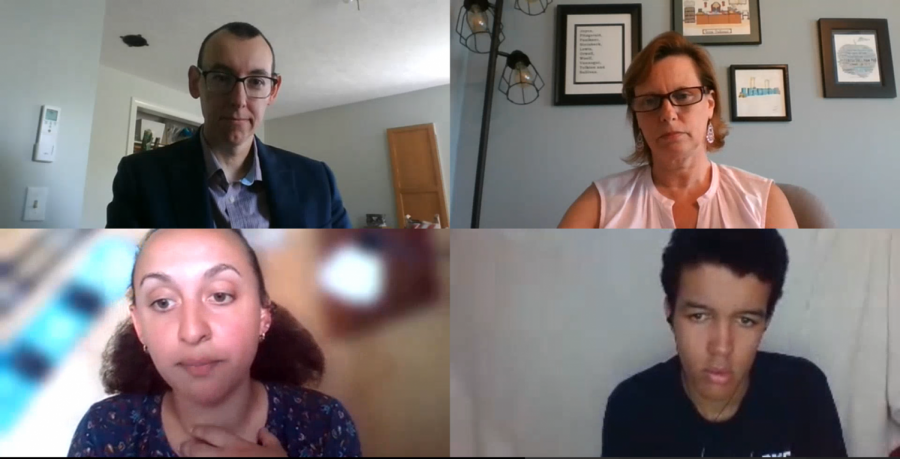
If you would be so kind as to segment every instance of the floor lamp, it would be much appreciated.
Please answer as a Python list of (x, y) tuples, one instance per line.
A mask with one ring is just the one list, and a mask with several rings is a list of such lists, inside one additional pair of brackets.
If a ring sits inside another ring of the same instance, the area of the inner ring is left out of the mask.
[[(500, 51), (500, 44), (505, 38), (503, 33), (502, 18), (504, 0), (494, 0), (493, 4), (486, 0), (465, 0), (459, 13), (456, 28), (460, 43), (472, 52), (489, 55), (488, 69), (482, 116), (479, 149), (471, 221), (471, 228), (478, 228), (480, 223), (481, 204), (485, 165), (490, 126), (490, 116), (493, 98), (493, 88), (496, 77), (496, 65), (498, 56), (506, 57), (506, 63), (500, 78), (499, 89), (510, 102), (519, 105), (526, 105), (535, 101), (544, 85), (544, 81), (526, 54), (518, 50), (508, 53)], [(515, 0), (514, 8), (530, 16), (536, 16), (545, 12), (553, 0)]]

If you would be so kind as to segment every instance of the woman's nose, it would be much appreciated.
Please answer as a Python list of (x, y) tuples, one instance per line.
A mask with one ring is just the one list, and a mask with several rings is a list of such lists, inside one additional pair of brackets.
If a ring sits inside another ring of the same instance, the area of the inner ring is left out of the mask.
[(197, 302), (192, 302), (188, 301), (180, 309), (179, 338), (184, 342), (190, 344), (197, 344), (208, 338), (210, 333), (210, 328), (207, 320), (205, 316), (204, 306)]
[(677, 116), (676, 106), (672, 105), (671, 101), (664, 97), (659, 108), (660, 120), (662, 121), (675, 119)]

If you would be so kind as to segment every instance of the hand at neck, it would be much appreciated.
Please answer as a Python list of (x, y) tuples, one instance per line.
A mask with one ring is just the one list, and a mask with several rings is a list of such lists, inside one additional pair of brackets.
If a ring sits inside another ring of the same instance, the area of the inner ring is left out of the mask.
[(212, 405), (200, 404), (172, 391), (166, 393), (163, 400), (164, 419), (171, 419), (174, 423), (163, 426), (170, 440), (179, 439), (189, 434), (191, 429), (198, 425), (210, 425), (220, 427), (255, 443), (258, 430), (265, 425), (268, 412), (268, 402), (266, 388), (260, 383), (249, 379), (217, 403)]
[(253, 159), (250, 155), (255, 136), (251, 136), (241, 144), (233, 144), (219, 139), (214, 135), (208, 135), (205, 127), (201, 130), (201, 134), (210, 150), (221, 166), (228, 183), (233, 183), (242, 179), (249, 172)]
[(712, 165), (704, 151), (700, 154), (693, 154), (679, 161), (654, 161), (651, 171), (652, 181), (661, 194), (676, 201), (687, 199), (695, 200), (708, 191), (712, 181)]

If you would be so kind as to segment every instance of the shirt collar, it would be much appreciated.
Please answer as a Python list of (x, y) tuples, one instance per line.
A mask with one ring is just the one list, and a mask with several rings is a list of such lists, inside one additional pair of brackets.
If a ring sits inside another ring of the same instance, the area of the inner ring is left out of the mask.
[[(249, 186), (258, 181), (262, 181), (262, 177), (255, 136), (251, 145), (252, 163), (248, 173), (239, 181), (245, 186)], [(206, 170), (206, 176), (208, 180), (211, 177), (218, 171), (222, 169), (221, 165), (217, 159), (213, 154), (202, 133), (203, 127), (201, 126), (199, 133), (204, 159)]]

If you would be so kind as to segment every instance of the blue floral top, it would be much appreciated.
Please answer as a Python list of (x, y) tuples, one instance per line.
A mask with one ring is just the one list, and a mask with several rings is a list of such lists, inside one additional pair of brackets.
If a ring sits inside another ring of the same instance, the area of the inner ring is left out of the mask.
[[(269, 404), (266, 428), (278, 438), (289, 457), (361, 457), (361, 447), (355, 426), (346, 410), (337, 400), (314, 390), (278, 384), (264, 383), (267, 391)], [(79, 424), (73, 437), (68, 456), (73, 457), (135, 456), (148, 457), (177, 457), (177, 453), (170, 447), (162, 427), (161, 412), (162, 395), (128, 395), (118, 394), (92, 405)]]

